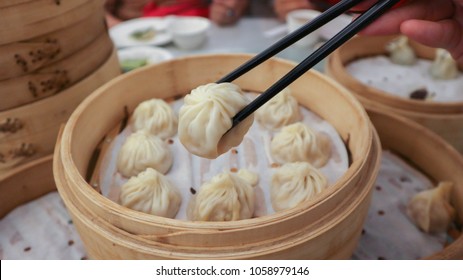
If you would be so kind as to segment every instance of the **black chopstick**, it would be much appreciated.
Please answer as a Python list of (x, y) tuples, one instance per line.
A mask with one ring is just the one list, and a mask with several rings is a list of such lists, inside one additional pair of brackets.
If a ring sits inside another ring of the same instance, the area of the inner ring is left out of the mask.
[(232, 127), (234, 127), (285, 88), (318, 63), (344, 43), (351, 38), (365, 27), (399, 2), (401, 0), (380, 0), (338, 33), (310, 55), (282, 78), (274, 84), (262, 94), (255, 99), (234, 116), (232, 120)]
[(217, 81), (217, 83), (231, 82), (254, 68), (268, 59), (272, 57), (309, 34), (316, 30), (336, 17), (347, 11), (364, 0), (343, 0), (330, 8), (311, 21), (300, 28), (289, 34), (263, 51), (258, 54), (248, 61)]

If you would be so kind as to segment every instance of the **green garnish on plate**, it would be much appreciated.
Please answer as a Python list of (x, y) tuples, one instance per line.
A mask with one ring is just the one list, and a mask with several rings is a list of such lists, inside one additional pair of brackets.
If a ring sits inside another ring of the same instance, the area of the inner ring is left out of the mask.
[(147, 59), (127, 59), (122, 61), (121, 60), (120, 64), (123, 72), (127, 72), (143, 66), (146, 66), (148, 63)]
[(138, 30), (135, 31), (130, 34), (131, 38), (132, 38), (139, 41), (147, 41), (153, 39), (156, 34), (156, 30), (154, 28), (150, 27), (149, 28)]

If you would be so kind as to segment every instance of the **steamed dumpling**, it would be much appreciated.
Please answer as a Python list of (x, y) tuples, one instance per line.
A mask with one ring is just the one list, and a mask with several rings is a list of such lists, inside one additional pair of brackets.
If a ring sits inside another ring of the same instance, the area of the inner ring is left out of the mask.
[(327, 181), (324, 175), (322, 174), (310, 164), (305, 162), (286, 163), (276, 170), (271, 180), (271, 187), (270, 191), (271, 197), (271, 202), (274, 210), (279, 211), (295, 207), (300, 204), (309, 200), (314, 197), (327, 187)]
[(232, 117), (248, 104), (249, 100), (242, 92), (238, 86), (230, 83), (224, 83), (218, 84), (212, 83), (205, 85), (199, 86), (183, 99), (185, 103), (180, 110), (179, 115), (179, 139), (189, 152), (199, 156), (212, 159), (217, 157), (232, 148), (240, 144), (253, 122), (253, 116), (250, 116), (233, 129), (224, 135), (232, 126)]
[(144, 130), (148, 130), (151, 134), (159, 137), (163, 139), (166, 139), (175, 135), (177, 131), (177, 118), (173, 110), (164, 100), (160, 99), (153, 99), (142, 102), (138, 105), (135, 110), (132, 117), (132, 121), (135, 131)]
[(433, 233), (438, 232), (445, 232), (455, 217), (455, 209), (449, 204), (453, 183), (449, 182), (441, 182), (437, 187), (429, 190), (423, 191), (415, 195), (409, 202), (407, 209), (407, 213), (412, 219), (418, 227), (424, 231)]
[(121, 187), (120, 200), (121, 205), (134, 210), (146, 213), (169, 218), (174, 218), (178, 212), (181, 202), (181, 196), (176, 187), (171, 184), (165, 176), (152, 168), (148, 168), (136, 176), (132, 177)]
[(172, 153), (168, 146), (161, 138), (151, 135), (146, 131), (142, 130), (134, 133), (129, 136), (124, 143), (118, 155), (117, 162), (117, 169), (122, 175), (129, 178), (130, 177), (135, 176), (146, 169), (150, 167), (164, 174), (169, 170), (172, 165), (173, 161)]
[(430, 68), (430, 73), (433, 78), (438, 79), (453, 79), (457, 77), (458, 73), (458, 66), (456, 62), (452, 57), (450, 53), (444, 49), (436, 49), (436, 56)]
[(331, 143), (329, 139), (326, 135), (312, 131), (309, 127), (302, 123), (300, 122), (281, 128), (283, 129), (272, 139), (270, 147), (273, 158), (278, 162), (282, 163), (303, 161), (308, 162), (317, 167), (321, 167), (325, 165), (329, 159), (331, 154)]
[(386, 45), (386, 49), (392, 62), (396, 64), (405, 65), (412, 65), (416, 63), (417, 59), (416, 55), (413, 49), (409, 46), (408, 42), (408, 38), (404, 36), (401, 36), (396, 39), (390, 42)]
[(241, 170), (237, 173), (222, 173), (217, 175), (207, 182), (202, 185), (197, 193), (193, 198), (189, 206), (188, 217), (194, 221), (233, 221), (252, 218), (255, 210), (255, 191), (254, 187), (258, 181), (257, 175), (247, 170)]
[(291, 94), (290, 90), (287, 88), (278, 94), (266, 103), (259, 109), (256, 112), (256, 120), (265, 128), (274, 130), (282, 127), (296, 122), (300, 120), (301, 116), (299, 106), (297, 101)]

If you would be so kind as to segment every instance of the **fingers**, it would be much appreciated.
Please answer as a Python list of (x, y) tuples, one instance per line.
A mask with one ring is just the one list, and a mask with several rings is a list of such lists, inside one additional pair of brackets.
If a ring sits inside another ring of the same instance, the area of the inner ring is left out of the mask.
[(400, 29), (403, 34), (418, 42), (431, 47), (447, 49), (460, 64), (463, 63), (463, 33), (461, 25), (456, 20), (445, 20), (437, 22), (418, 20), (407, 20), (401, 25)]
[(445, 19), (452, 16), (454, 12), (454, 8), (451, 1), (444, 1), (423, 0), (419, 1), (410, 2), (403, 6), (388, 12), (373, 23), (360, 33), (370, 35), (378, 35), (395, 34), (400, 32), (400, 26), (405, 20), (416, 19), (436, 21)]

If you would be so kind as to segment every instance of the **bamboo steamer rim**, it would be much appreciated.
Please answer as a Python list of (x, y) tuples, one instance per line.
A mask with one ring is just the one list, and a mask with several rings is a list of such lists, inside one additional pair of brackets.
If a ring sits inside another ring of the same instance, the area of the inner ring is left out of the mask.
[[(76, 185), (87, 186), (77, 190), (86, 198), (94, 203), (96, 207), (100, 207), (116, 213), (123, 219), (133, 219), (142, 224), (149, 224), (164, 227), (168, 227), (180, 230), (184, 229), (194, 231), (207, 229), (208, 230), (226, 230), (263, 226), (281, 221), (281, 220), (301, 215), (326, 200), (334, 196), (351, 177), (359, 173), (361, 168), (365, 163), (365, 158), (358, 161), (354, 161), (344, 176), (317, 198), (307, 205), (301, 206), (274, 214), (262, 217), (245, 220), (229, 222), (199, 222), (183, 221), (155, 216), (131, 210), (120, 205), (99, 194), (87, 183), (79, 172), (74, 161), (72, 154), (72, 150), (73, 129), (79, 121), (79, 116), (85, 113), (87, 108), (96, 100), (110, 95), (110, 88), (116, 86), (119, 82), (123, 81), (150, 69), (154, 67), (163, 67), (170, 64), (179, 63), (194, 59), (221, 58), (226, 57), (239, 58), (246, 57), (249, 59), (252, 55), (235, 54), (231, 55), (205, 55), (190, 57), (186, 57), (179, 59), (162, 63), (161, 64), (134, 71), (115, 79), (101, 87), (84, 101), (74, 112), (70, 118), (64, 130), (61, 145), (61, 159), (64, 163), (64, 169), (68, 180)], [(340, 97), (346, 100), (359, 114), (359, 119), (367, 119), (366, 114), (358, 101), (353, 98), (347, 90), (340, 86), (331, 82), (329, 78), (323, 76), (317, 72), (312, 71), (307, 75), (311, 75), (337, 89)], [(372, 149), (373, 137), (373, 133), (367, 123), (362, 130), (365, 136), (367, 145), (361, 147), (363, 154), (367, 154)], [(292, 66), (296, 64), (280, 59), (274, 59), (273, 61)]]
[(402, 108), (390, 107), (386, 105), (381, 103), (375, 102), (363, 96), (356, 96), (359, 100), (365, 107), (367, 111), (371, 110), (376, 111), (380, 111), (385, 114), (392, 114), (392, 113), (405, 117), (409, 119), (428, 119), (432, 120), (445, 122), (446, 121), (463, 121), (463, 114), (455, 113), (443, 114), (435, 113), (431, 113), (412, 111), (407, 110)]
[[(325, 67), (327, 73), (345, 86), (354, 91), (357, 95), (374, 100), (382, 104), (395, 109), (400, 109), (414, 113), (430, 114), (432, 116), (440, 114), (447, 115), (463, 114), (463, 101), (452, 102), (420, 101), (393, 95), (380, 89), (362, 83), (348, 72), (345, 66), (354, 60), (370, 56), (381, 55), (386, 55), (386, 51), (384, 47), (387, 43), (397, 38), (397, 34), (392, 36), (356, 36), (344, 44), (330, 55)], [(410, 40), (410, 46), (415, 50), (418, 57), (430, 60), (435, 58), (435, 49), (420, 44), (414, 41)]]
[[(48, 155), (7, 171), (1, 171), (0, 176), (0, 219), (3, 217), (15, 208), (23, 204), (31, 201), (56, 189), (53, 181), (52, 164), (53, 155)], [(44, 180), (38, 180), (36, 174), (40, 174), (40, 179), (47, 178)], [(21, 186), (18, 186), (18, 181), (21, 182)]]
[[(151, 241), (139, 236), (135, 235), (116, 227), (107, 221), (95, 215), (84, 204), (77, 204), (72, 201), (75, 194), (68, 185), (64, 170), (63, 162), (59, 160), (61, 151), (59, 146), (62, 143), (59, 141), (55, 150), (54, 170), (55, 178), (62, 197), (70, 211), (77, 227), (81, 223), (86, 226), (86, 230), (90, 229), (92, 232), (82, 236), (84, 240), (88, 236), (94, 237), (96, 236), (108, 244), (112, 244), (112, 248), (121, 247), (129, 253), (135, 252), (137, 257), (141, 256), (150, 258), (183, 259), (205, 258), (210, 259), (244, 259), (262, 258), (285, 250), (285, 249), (298, 247), (297, 245), (307, 241), (309, 239), (319, 237), (342, 221), (348, 217), (353, 217), (352, 213), (358, 209), (355, 207), (349, 207), (339, 216), (337, 216), (336, 222), (319, 227), (310, 235), (304, 235), (305, 231), (303, 230), (293, 236), (283, 236), (278, 240), (272, 240), (258, 244), (252, 244), (240, 246), (226, 247), (212, 249), (210, 248), (189, 248), (184, 252), (176, 250), (179, 247), (166, 245)], [(372, 186), (377, 178), (374, 174), (379, 171), (373, 167), (380, 163), (380, 154), (381, 152), (379, 140), (375, 132), (373, 139), (373, 150), (369, 155), (370, 163), (375, 162), (375, 164), (368, 164), (372, 172), (365, 172), (363, 179), (368, 180), (368, 184)], [(371, 188), (364, 188), (359, 190), (359, 194), (355, 196), (356, 200), (363, 201), (369, 197), (371, 192)], [(328, 257), (334, 259), (338, 259), (337, 254)], [(127, 258), (126, 256), (117, 254), (118, 258)], [(346, 253), (342, 252), (341, 256), (346, 257)], [(90, 257), (93, 248), (88, 251)], [(114, 259), (114, 257), (103, 256), (106, 258), (110, 258)], [(352, 244), (356, 244), (354, 237)], [(347, 253), (348, 257), (352, 252), (351, 251)], [(96, 255), (93, 257), (100, 257)]]
[[(459, 217), (459, 222), (463, 224), (463, 174), (461, 171), (463, 167), (463, 156), (453, 147), (433, 131), (405, 117), (392, 114), (373, 108), (368, 108), (368, 113), (380, 136), (382, 144), (387, 148), (391, 149), (396, 153), (410, 160), (435, 181), (449, 180), (449, 176), (455, 184), (452, 195), (454, 205)], [(463, 234), (459, 238), (446, 247), (440, 252), (427, 257), (427, 259), (463, 259)], [(390, 129), (391, 126), (396, 129), (401, 127), (400, 134)], [(451, 171), (445, 171), (447, 167), (453, 167)], [(419, 134), (420, 141), (414, 141)], [(429, 154), (423, 155), (423, 149)]]

